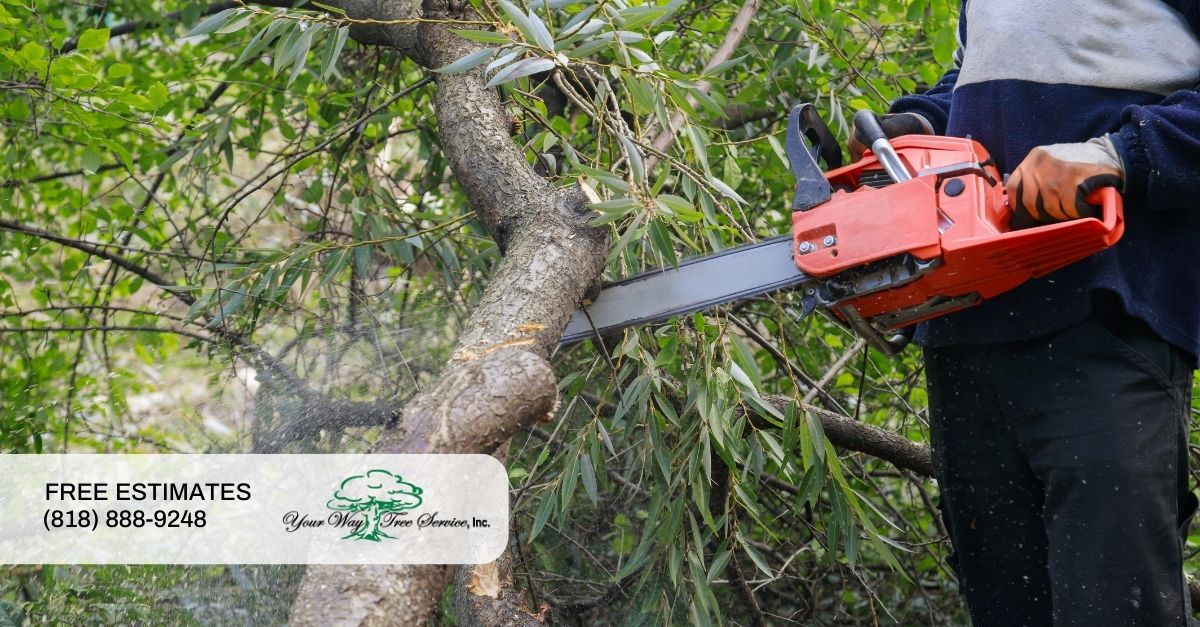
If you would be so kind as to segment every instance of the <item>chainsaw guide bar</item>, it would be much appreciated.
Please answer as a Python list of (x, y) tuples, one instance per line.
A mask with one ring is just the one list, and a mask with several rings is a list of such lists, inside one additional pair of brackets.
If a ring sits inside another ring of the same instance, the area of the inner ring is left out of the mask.
[(731, 249), (714, 254), (682, 261), (678, 267), (653, 270), (605, 286), (596, 300), (575, 312), (559, 342), (564, 345), (577, 342), (599, 334), (606, 334), (631, 327), (663, 321), (675, 316), (702, 310), (754, 296), (772, 293), (804, 282), (809, 276), (799, 270), (793, 260), (793, 239), (789, 234), (757, 243)]

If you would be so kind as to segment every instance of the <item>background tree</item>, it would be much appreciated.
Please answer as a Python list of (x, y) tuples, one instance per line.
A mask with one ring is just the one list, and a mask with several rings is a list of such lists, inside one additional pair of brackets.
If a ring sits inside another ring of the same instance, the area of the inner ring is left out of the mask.
[(954, 49), (955, 2), (948, 0), (783, 1), (365, 0), (289, 3), (0, 0), (0, 392), (0, 443), (6, 451), (328, 451), (490, 452), (506, 459), (514, 489), (511, 551), (497, 563), (455, 572), (448, 567), (3, 568), (1, 611), (11, 620), (334, 624), (695, 622), (826, 624), (880, 622), (955, 624), (963, 620), (931, 487), (919, 355), (884, 358), (819, 316), (797, 321), (793, 296), (760, 298), (628, 334), (614, 342), (556, 349), (555, 340), (573, 309), (598, 282), (786, 230), (792, 185), (779, 141), (790, 104), (814, 100), (844, 137), (847, 109), (874, 107), (935, 82)]

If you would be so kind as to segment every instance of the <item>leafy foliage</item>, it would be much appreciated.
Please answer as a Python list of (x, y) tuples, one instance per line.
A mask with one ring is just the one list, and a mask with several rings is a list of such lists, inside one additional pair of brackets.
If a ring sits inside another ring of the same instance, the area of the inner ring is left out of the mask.
[[(204, 3), (118, 0), (100, 5), (0, 0), (0, 392), (0, 447), (5, 451), (243, 451), (314, 404), (310, 393), (329, 400), (404, 399), (435, 375), (498, 260), (497, 248), (474, 218), (442, 155), (431, 100), (433, 76), (391, 49), (360, 46), (349, 37), (353, 21), (329, 2), (308, 10), (247, 5), (216, 11)], [(924, 441), (925, 402), (917, 353), (891, 359), (865, 352), (844, 330), (818, 318), (796, 321), (795, 299), (787, 295), (751, 301), (632, 333), (608, 347), (586, 343), (555, 355), (563, 404), (554, 421), (515, 441), (510, 457), (519, 582), (532, 600), (593, 621), (723, 623), (746, 616), (752, 589), (758, 610), (780, 622), (956, 624), (965, 620), (945, 561), (946, 543), (929, 484), (881, 461), (833, 449), (821, 432), (820, 412), (846, 416)], [(789, 105), (813, 100), (844, 138), (848, 109), (875, 108), (936, 82), (954, 50), (955, 1), (945, 0), (788, 1), (761, 5), (734, 56), (710, 66), (740, 3), (624, 0), (471, 0), (482, 18), (451, 25), (479, 48), (434, 73), (480, 72), (500, 90), (529, 163), (558, 186), (581, 184), (614, 237), (605, 275), (614, 278), (785, 230), (792, 185), (780, 141)], [(126, 623), (201, 619), (194, 606), (149, 610), (156, 600), (179, 598), (164, 578), (203, 570), (73, 569), (5, 570), (0, 620), (85, 617), (99, 609)], [(366, 446), (371, 427), (309, 433), (294, 450), (348, 450)], [(667, 128), (678, 128), (664, 150), (654, 140)]]

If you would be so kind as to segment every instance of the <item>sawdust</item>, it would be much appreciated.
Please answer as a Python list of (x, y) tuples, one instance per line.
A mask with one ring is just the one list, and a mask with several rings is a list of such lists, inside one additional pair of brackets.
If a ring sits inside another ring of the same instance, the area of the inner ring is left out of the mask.
[(470, 580), (468, 587), (469, 592), (477, 596), (486, 596), (494, 599), (499, 597), (500, 591), (500, 580), (497, 562), (493, 561), (485, 564), (476, 565), (471, 569)]

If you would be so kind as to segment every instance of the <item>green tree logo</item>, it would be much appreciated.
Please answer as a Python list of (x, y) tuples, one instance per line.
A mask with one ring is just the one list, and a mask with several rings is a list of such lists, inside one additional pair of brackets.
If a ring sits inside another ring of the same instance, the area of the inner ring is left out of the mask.
[(383, 514), (417, 508), (422, 502), (422, 488), (402, 480), (401, 476), (385, 470), (375, 469), (361, 475), (353, 475), (344, 479), (332, 499), (326, 504), (329, 509), (364, 514), (364, 523), (342, 539), (352, 538), (377, 542), (384, 538), (395, 538), (380, 530)]

